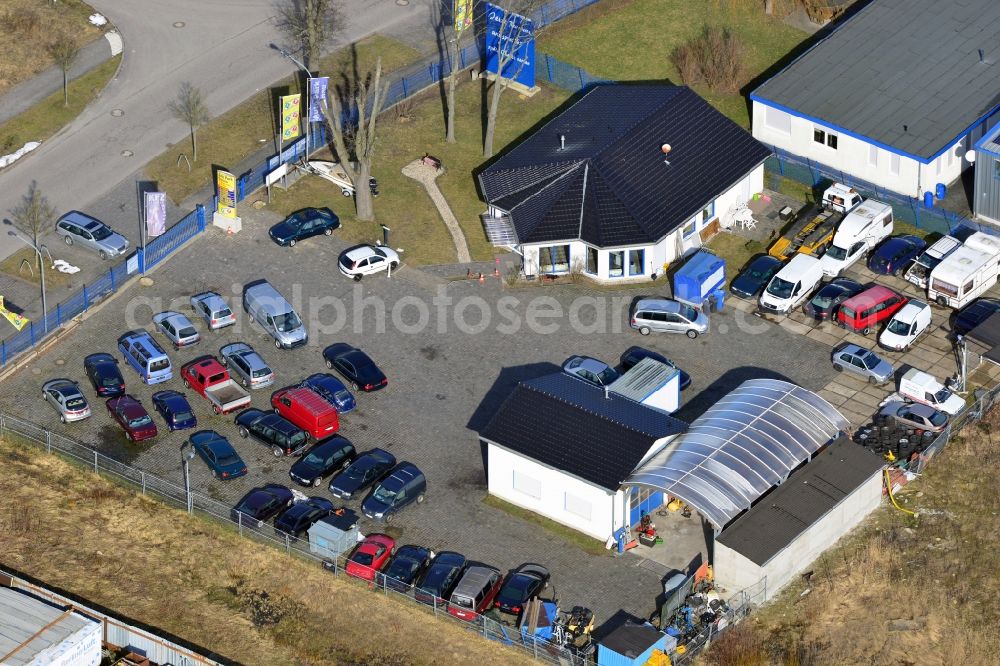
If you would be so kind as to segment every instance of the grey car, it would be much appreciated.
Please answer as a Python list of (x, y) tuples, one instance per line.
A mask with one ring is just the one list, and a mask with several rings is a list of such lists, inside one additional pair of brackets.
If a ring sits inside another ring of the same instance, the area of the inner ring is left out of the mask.
[(195, 314), (203, 318), (212, 332), (236, 323), (236, 317), (223, 298), (217, 292), (207, 291), (195, 295), (190, 298), (190, 304)]
[(630, 325), (633, 329), (637, 329), (642, 335), (647, 335), (652, 332), (683, 333), (693, 339), (709, 330), (709, 318), (701, 311), (691, 306), (672, 299), (653, 298), (639, 300), (634, 307), (630, 320)]
[(200, 336), (191, 321), (183, 314), (173, 311), (164, 311), (153, 316), (154, 326), (171, 341), (175, 348), (178, 349), (195, 344), (200, 340)]
[(928, 405), (917, 403), (909, 403), (894, 401), (888, 403), (880, 410), (879, 414), (892, 418), (900, 425), (906, 428), (912, 428), (936, 433), (944, 430), (949, 420), (949, 415)]
[(46, 382), (42, 387), (42, 397), (58, 412), (63, 423), (68, 423), (83, 420), (91, 416), (91, 408), (79, 388), (77, 382), (63, 377)]
[(78, 211), (71, 211), (60, 218), (56, 224), (56, 230), (67, 245), (79, 245), (96, 252), (103, 259), (118, 257), (129, 250), (129, 241), (102, 222), (92, 217)]
[(565, 362), (562, 369), (565, 373), (601, 387), (611, 385), (619, 376), (618, 372), (605, 363), (594, 358), (583, 356), (573, 356)]
[(855, 344), (846, 344), (835, 349), (832, 354), (832, 362), (835, 370), (839, 372), (845, 371), (856, 374), (866, 379), (872, 384), (883, 384), (892, 379), (894, 372), (893, 366), (888, 362), (873, 352)]
[(220, 357), (221, 363), (229, 368), (231, 374), (236, 375), (243, 386), (252, 389), (263, 388), (274, 384), (274, 374), (272, 370), (258, 353), (248, 344), (241, 342), (237, 342), (220, 347)]

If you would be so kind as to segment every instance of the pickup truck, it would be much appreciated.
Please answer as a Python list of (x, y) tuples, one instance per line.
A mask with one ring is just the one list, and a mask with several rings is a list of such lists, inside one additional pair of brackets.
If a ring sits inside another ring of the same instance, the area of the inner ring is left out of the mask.
[(212, 403), (215, 414), (224, 414), (240, 409), (249, 405), (251, 401), (250, 394), (231, 378), (226, 368), (214, 357), (208, 357), (193, 361), (182, 367), (181, 376), (186, 387), (190, 388), (200, 394)]

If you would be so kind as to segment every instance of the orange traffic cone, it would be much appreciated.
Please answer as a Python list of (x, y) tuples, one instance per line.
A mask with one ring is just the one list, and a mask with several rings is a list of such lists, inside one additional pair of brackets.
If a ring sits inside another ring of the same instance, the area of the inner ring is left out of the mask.
[(483, 273), (481, 271), (479, 274), (479, 282), (481, 283), (485, 282), (485, 278)]

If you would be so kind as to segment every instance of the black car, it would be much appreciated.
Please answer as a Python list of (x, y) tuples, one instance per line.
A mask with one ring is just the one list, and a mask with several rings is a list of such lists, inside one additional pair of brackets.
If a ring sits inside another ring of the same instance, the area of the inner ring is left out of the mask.
[(988, 298), (979, 298), (970, 303), (957, 312), (954, 316), (952, 327), (954, 335), (965, 335), (996, 312), (1000, 312), (1000, 300)]
[(304, 431), (282, 417), (272, 412), (267, 412), (254, 408), (249, 408), (239, 413), (235, 419), (241, 437), (246, 438), (252, 435), (255, 439), (271, 448), (275, 457), (298, 455), (306, 449), (309, 435)]
[(282, 512), (276, 519), (274, 523), (274, 530), (277, 535), (283, 537), (287, 534), (291, 539), (297, 539), (307, 532), (312, 525), (333, 512), (334, 506), (330, 500), (320, 497), (312, 497), (305, 501), (296, 502)]
[(629, 370), (645, 358), (651, 358), (659, 362), (673, 367), (678, 370), (680, 377), (680, 383), (679, 387), (682, 391), (688, 388), (691, 384), (691, 377), (668, 358), (654, 351), (638, 346), (632, 346), (623, 353), (620, 358), (620, 372), (623, 374)]
[(493, 605), (503, 613), (519, 615), (527, 601), (536, 596), (547, 587), (550, 579), (550, 573), (543, 565), (527, 563), (508, 573), (500, 589)]
[(375, 448), (360, 455), (344, 470), (331, 479), (329, 489), (334, 496), (343, 499), (350, 499), (354, 496), (385, 476), (396, 465), (396, 459), (392, 454), (379, 448)]
[(849, 298), (862, 292), (866, 288), (862, 284), (854, 280), (842, 278), (836, 278), (822, 286), (818, 292), (803, 306), (803, 310), (806, 315), (819, 320), (831, 319), (839, 305)]
[(306, 208), (295, 212), (281, 222), (271, 227), (269, 234), (273, 241), (279, 245), (291, 247), (298, 241), (322, 234), (329, 236), (335, 230), (341, 226), (338, 217), (328, 208)]
[(388, 564), (381, 572), (387, 577), (386, 582), (387, 587), (404, 593), (409, 591), (420, 576), (428, 569), (433, 555), (430, 549), (421, 546), (411, 545), (404, 545), (398, 549)]
[(758, 296), (770, 280), (778, 271), (783, 263), (781, 259), (768, 255), (759, 255), (750, 261), (733, 280), (730, 286), (730, 291), (736, 296), (743, 299), (753, 300)]
[(152, 399), (154, 408), (162, 415), (170, 431), (196, 427), (197, 420), (189, 403), (183, 393), (172, 390), (163, 390), (153, 394)]
[(426, 571), (416, 584), (414, 596), (417, 601), (430, 605), (443, 604), (448, 598), (464, 572), (468, 562), (465, 556), (453, 551), (445, 551), (436, 555)]
[(363, 501), (361, 507), (363, 513), (367, 518), (388, 523), (392, 521), (396, 513), (412, 503), (423, 504), (427, 485), (426, 478), (422, 471), (412, 463), (404, 461), (398, 464), (384, 479), (377, 483)]
[(293, 503), (293, 494), (287, 487), (277, 484), (268, 484), (250, 490), (232, 509), (230, 515), (232, 521), (237, 522), (246, 527), (262, 527), (265, 522)]
[(351, 442), (342, 436), (334, 435), (320, 441), (304, 453), (302, 457), (291, 466), (289, 476), (295, 483), (305, 486), (319, 486), (324, 478), (342, 469), (353, 461), (356, 456), (355, 448)]
[(125, 383), (122, 375), (118, 367), (118, 361), (109, 353), (95, 353), (84, 358), (84, 365), (86, 374), (98, 396), (105, 397), (115, 397), (125, 394)]
[(337, 343), (327, 347), (323, 352), (323, 356), (328, 368), (336, 370), (350, 382), (355, 391), (359, 390), (369, 392), (383, 389), (387, 384), (387, 378), (371, 359), (362, 351), (345, 343)]

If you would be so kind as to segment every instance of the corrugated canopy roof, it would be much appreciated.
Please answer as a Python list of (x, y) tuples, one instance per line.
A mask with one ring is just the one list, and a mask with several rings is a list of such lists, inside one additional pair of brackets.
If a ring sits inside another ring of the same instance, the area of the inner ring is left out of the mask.
[(757, 379), (744, 382), (692, 423), (687, 431), (627, 478), (623, 485), (638, 485), (656, 488), (689, 504), (720, 529), (822, 447), (848, 429), (849, 423), (836, 409), (813, 392), (785, 381), (770, 379)]

